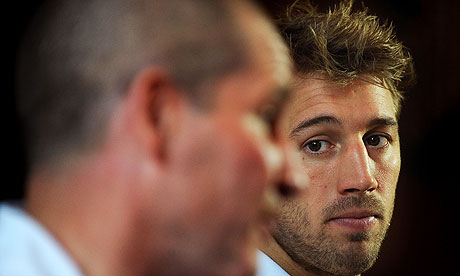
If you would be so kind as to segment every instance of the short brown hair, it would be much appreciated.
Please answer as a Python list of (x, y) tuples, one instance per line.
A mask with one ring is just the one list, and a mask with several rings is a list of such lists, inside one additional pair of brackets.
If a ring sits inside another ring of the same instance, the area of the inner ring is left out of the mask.
[(343, 0), (327, 12), (319, 12), (317, 7), (313, 6), (310, 1), (295, 1), (278, 20), (278, 26), (291, 51), (291, 55), (298, 73), (303, 74), (320, 73), (336, 83), (346, 84), (364, 75), (371, 76), (373, 82), (390, 90), (392, 94), (397, 113), (399, 115), (403, 94), (403, 90), (408, 88), (415, 80), (412, 58), (408, 50), (395, 36), (393, 25), (387, 21), (381, 24), (376, 16), (368, 14), (368, 9), (363, 6), (363, 10), (353, 11), (353, 0)]

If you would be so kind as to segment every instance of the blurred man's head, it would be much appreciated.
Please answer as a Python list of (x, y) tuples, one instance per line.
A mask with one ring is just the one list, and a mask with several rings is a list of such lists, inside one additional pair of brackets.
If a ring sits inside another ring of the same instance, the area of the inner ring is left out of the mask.
[(290, 78), (290, 66), (287, 50), (272, 27), (255, 7), (244, 1), (169, 0), (165, 1), (125, 1), (59, 1), (45, 7), (25, 38), (18, 64), (18, 101), (25, 128), (30, 174), (27, 200), (30, 212), (41, 220), (59, 239), (89, 274), (132, 273), (131, 268), (156, 274), (239, 275), (252, 271), (257, 230), (272, 216), (279, 195), (278, 190), (292, 189), (290, 169), (286, 166), (284, 140), (279, 138), (277, 124), (278, 110), (283, 101)]
[(311, 179), (310, 187), (298, 198), (286, 201), (282, 209), (274, 236), (275, 240), (292, 261), (306, 273), (349, 275), (358, 274), (368, 269), (375, 261), (392, 216), (396, 186), (400, 169), (400, 154), (398, 128), (398, 118), (401, 107), (402, 89), (413, 76), (411, 58), (406, 49), (396, 39), (391, 25), (381, 24), (377, 18), (364, 11), (352, 11), (352, 1), (344, 1), (327, 12), (320, 12), (310, 4), (301, 1), (291, 6), (287, 14), (279, 22), (280, 29), (290, 48), (296, 71), (294, 92), (287, 105), (282, 117), (283, 136), (291, 139), (296, 144), (299, 154), (299, 161), (304, 167), (304, 171)]

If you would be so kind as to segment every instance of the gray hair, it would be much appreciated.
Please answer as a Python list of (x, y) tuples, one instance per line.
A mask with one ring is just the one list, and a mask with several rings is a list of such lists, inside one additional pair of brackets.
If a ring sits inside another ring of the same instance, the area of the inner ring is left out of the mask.
[(228, 8), (223, 1), (215, 0), (90, 0), (70, 1), (60, 0), (44, 5), (26, 33), (19, 53), (17, 67), (17, 96), (18, 108), (24, 128), (28, 165), (32, 166), (55, 159), (60, 154), (87, 149), (102, 139), (110, 115), (116, 105), (124, 95), (133, 76), (142, 68), (150, 65), (162, 67), (193, 103), (205, 107), (212, 97), (211, 92), (204, 89), (224, 75), (240, 68), (245, 60)]

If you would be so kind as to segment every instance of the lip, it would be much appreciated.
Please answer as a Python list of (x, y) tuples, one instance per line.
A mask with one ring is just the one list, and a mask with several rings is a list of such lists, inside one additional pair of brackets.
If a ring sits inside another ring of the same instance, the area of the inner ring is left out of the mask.
[(355, 211), (351, 211), (339, 214), (328, 220), (327, 222), (339, 227), (344, 228), (350, 231), (363, 232), (370, 231), (377, 223), (381, 216), (372, 211), (366, 210), (359, 210)]

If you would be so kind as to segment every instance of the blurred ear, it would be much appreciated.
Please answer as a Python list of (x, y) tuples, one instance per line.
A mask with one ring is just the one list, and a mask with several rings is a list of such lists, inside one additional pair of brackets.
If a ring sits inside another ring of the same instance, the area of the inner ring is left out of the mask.
[(135, 133), (140, 142), (151, 155), (155, 159), (160, 162), (164, 162), (167, 158), (169, 144), (173, 138), (173, 131), (179, 127), (186, 103), (184, 94), (173, 83), (166, 72), (158, 68), (149, 67), (140, 71), (134, 78), (129, 91), (128, 100), (129, 111), (132, 116), (130, 123), (135, 125)]

